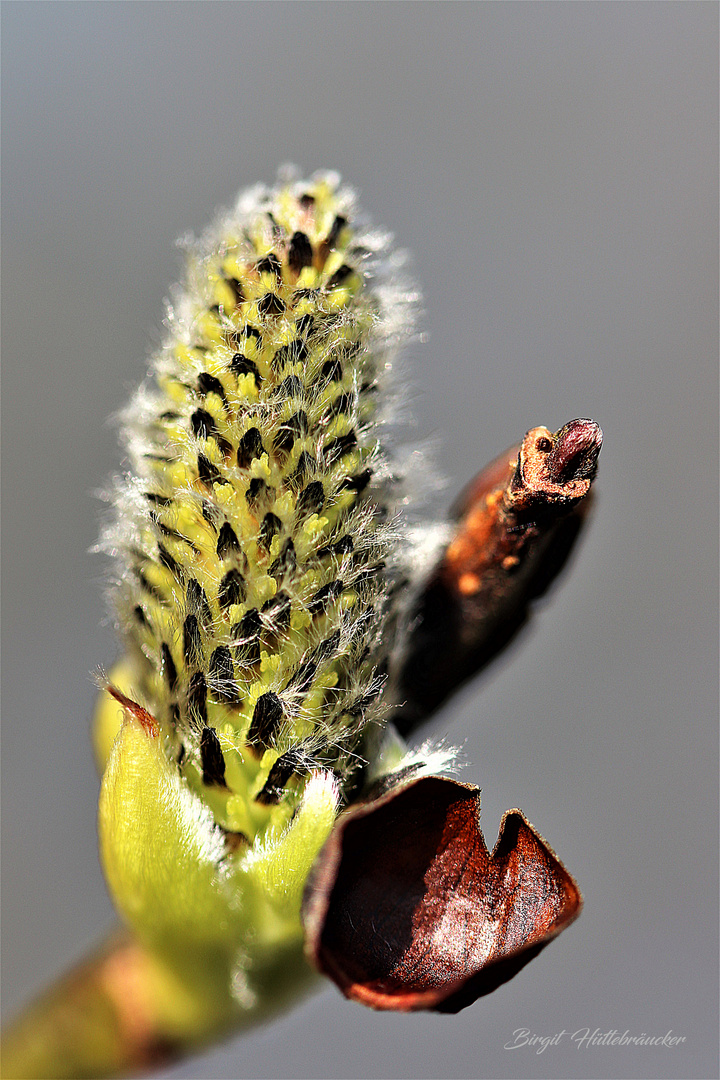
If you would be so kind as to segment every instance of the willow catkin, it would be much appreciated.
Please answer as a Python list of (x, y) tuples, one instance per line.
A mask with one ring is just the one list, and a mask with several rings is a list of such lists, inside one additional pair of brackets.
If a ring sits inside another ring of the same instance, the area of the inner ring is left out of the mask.
[(403, 486), (383, 443), (393, 357), (412, 331), (413, 295), (385, 234), (369, 228), (357, 213), (354, 196), (334, 174), (319, 174), (307, 182), (288, 175), (275, 188), (252, 188), (189, 249), (187, 277), (171, 301), (166, 342), (153, 359), (150, 382), (140, 389), (122, 418), (132, 472), (115, 491), (115, 518), (104, 539), (121, 565), (112, 597), (129, 658), (133, 692), (160, 724), (168, 757), (212, 811), (215, 820), (240, 847), (290, 818), (313, 768), (333, 771), (342, 792), (356, 782), (367, 725), (378, 719), (383, 665), (392, 634), (388, 599), (408, 551), (399, 541), (395, 516)]

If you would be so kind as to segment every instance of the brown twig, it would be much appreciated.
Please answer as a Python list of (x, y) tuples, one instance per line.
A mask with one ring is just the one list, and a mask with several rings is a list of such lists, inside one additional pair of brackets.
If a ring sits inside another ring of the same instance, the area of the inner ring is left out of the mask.
[(602, 431), (594, 421), (576, 418), (554, 434), (542, 426), (528, 431), (521, 445), (498, 458), (468, 486), (453, 510), (458, 527), (438, 566), (431, 573), (414, 612), (406, 651), (393, 678), (395, 700), (404, 704), (393, 717), (403, 734), (428, 717), (453, 691), (492, 660), (527, 621), (532, 600), (544, 592), (563, 567), (576, 540), (585, 517), (602, 442)]

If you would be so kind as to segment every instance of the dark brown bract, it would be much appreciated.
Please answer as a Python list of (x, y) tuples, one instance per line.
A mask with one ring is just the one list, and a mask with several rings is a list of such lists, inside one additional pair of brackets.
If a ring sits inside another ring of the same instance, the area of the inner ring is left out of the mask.
[(335, 982), (346, 996), (377, 1009), (406, 1011), (422, 1009), (457, 1012), (512, 977), (580, 913), (582, 902), (578, 887), (543, 839), (517, 809), (504, 814), (494, 851), (489, 853), (479, 826), (479, 788), (439, 777), (423, 777), (370, 803), (353, 807), (341, 817), (317, 861), (305, 894), (304, 915), (307, 954), (312, 962)]

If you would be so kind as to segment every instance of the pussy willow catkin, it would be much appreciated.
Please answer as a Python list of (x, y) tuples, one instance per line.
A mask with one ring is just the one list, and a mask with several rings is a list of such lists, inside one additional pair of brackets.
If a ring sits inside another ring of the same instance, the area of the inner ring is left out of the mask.
[(153, 359), (151, 382), (140, 389), (123, 417), (132, 472), (115, 493), (116, 514), (105, 540), (121, 564), (113, 599), (129, 657), (132, 691), (160, 724), (167, 756), (239, 850), (291, 819), (311, 769), (333, 772), (342, 791), (357, 782), (365, 734), (379, 714), (383, 659), (389, 643), (387, 598), (401, 569), (394, 515), (403, 490), (382, 442), (392, 360), (412, 329), (412, 296), (385, 234), (369, 229), (357, 214), (354, 197), (332, 173), (305, 181), (289, 178), (274, 189), (253, 188), (190, 249), (186, 281), (171, 300), (166, 343)]

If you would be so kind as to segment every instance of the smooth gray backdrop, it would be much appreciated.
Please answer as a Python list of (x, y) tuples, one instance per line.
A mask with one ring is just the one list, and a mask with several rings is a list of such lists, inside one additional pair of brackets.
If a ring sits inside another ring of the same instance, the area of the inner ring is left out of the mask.
[[(465, 746), (467, 779), (483, 786), (483, 826), (492, 845), (503, 810), (520, 805), (576, 876), (587, 900), (583, 917), (512, 982), (456, 1017), (381, 1015), (347, 1002), (330, 985), (282, 1020), (164, 1073), (169, 1077), (717, 1077), (717, 498), (717, 4), (110, 3), (3, 4), (4, 626), (2, 960), (5, 1015), (102, 935), (113, 919), (96, 856), (95, 812), (97, 789), (88, 733), (95, 692), (89, 673), (116, 656), (102, 597), (103, 559), (90, 553), (101, 510), (93, 495), (122, 460), (106, 417), (123, 405), (161, 334), (164, 295), (181, 270), (174, 238), (202, 226), (245, 185), (273, 178), (280, 163), (337, 168), (360, 190), (363, 205), (411, 251), (425, 297), (427, 342), (414, 349), (415, 409), (421, 433), (441, 436), (438, 464), (449, 479), (445, 502), (480, 466), (538, 422), (555, 428), (576, 415), (594, 417), (605, 430), (596, 516), (570, 573), (517, 649), (443, 710), (432, 730)], [(686, 1037), (677, 1048), (577, 1048), (569, 1035), (583, 1028)], [(563, 1037), (557, 1047), (504, 1049), (516, 1029)]]

